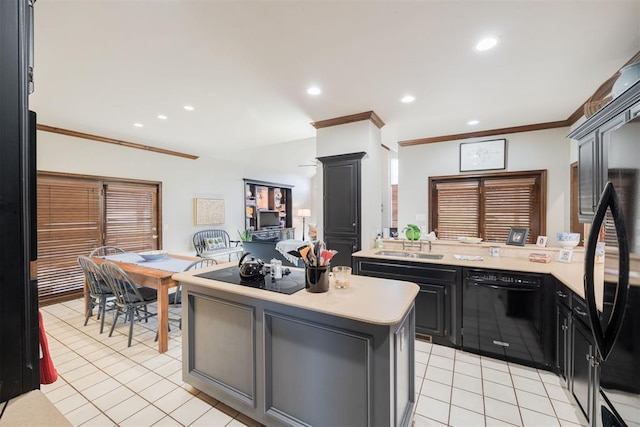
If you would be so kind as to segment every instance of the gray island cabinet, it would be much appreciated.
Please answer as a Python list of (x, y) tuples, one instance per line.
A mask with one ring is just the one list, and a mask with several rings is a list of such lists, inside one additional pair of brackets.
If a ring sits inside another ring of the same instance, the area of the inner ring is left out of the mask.
[[(290, 295), (197, 277), (203, 270), (173, 275), (183, 285), (183, 380), (246, 415), (268, 426), (407, 426), (411, 424), (415, 400), (414, 346), (415, 320), (414, 301), (419, 289), (414, 283), (353, 275), (350, 287), (346, 289), (331, 288), (327, 293), (310, 293), (303, 289)], [(221, 265), (207, 270), (225, 268)]]

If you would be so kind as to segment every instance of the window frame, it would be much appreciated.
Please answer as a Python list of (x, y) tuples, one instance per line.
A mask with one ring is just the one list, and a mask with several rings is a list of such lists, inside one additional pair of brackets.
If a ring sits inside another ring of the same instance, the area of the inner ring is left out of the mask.
[(547, 197), (547, 170), (530, 170), (524, 171), (481, 173), (429, 177), (428, 186), (428, 200), (429, 224), (432, 230), (437, 232), (438, 224), (438, 205), (436, 185), (440, 183), (451, 182), (480, 182), (480, 198), (478, 210), (479, 215), (478, 222), (478, 231), (479, 237), (486, 241), (485, 229), (486, 225), (484, 212), (485, 206), (485, 200), (484, 181), (494, 179), (519, 179), (535, 177), (539, 185), (539, 190), (537, 208), (534, 214), (537, 218), (539, 224), (538, 228), (530, 227), (530, 231), (528, 239), (534, 243), (538, 235), (546, 235)]

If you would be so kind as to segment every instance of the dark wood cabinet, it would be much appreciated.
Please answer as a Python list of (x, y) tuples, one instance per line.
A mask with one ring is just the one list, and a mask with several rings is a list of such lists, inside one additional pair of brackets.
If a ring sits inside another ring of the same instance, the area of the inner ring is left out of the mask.
[(338, 250), (331, 263), (335, 265), (351, 265), (351, 254), (361, 249), (361, 160), (366, 153), (360, 152), (355, 153), (317, 158), (323, 163), (323, 230), (324, 240), (328, 248)]
[(391, 260), (354, 257), (354, 274), (415, 282), (421, 288), (415, 300), (416, 336), (425, 338), (437, 344), (452, 346), (459, 346), (461, 333), (460, 327), (461, 301), (459, 292), (462, 277), (461, 268), (457, 267), (412, 262), (400, 260)]
[(420, 283), (420, 290), (416, 298), (415, 303), (419, 309), (416, 313), (416, 330), (418, 333), (431, 335), (442, 336), (446, 335), (446, 313), (447, 311), (445, 303), (446, 295), (446, 285), (439, 285)]
[(591, 413), (589, 405), (591, 401), (591, 372), (592, 374), (591, 359), (593, 356), (593, 347), (591, 333), (587, 325), (581, 319), (574, 317), (571, 326), (571, 335), (572, 339), (571, 358), (570, 390), (586, 417)]
[(569, 364), (568, 357), (569, 355), (567, 349), (569, 348), (570, 344), (571, 313), (569, 308), (561, 304), (556, 304), (556, 318), (557, 322), (556, 337), (556, 366), (557, 372), (566, 382), (568, 377), (568, 370)]
[(629, 90), (614, 101), (621, 106), (618, 108), (605, 107), (586, 122), (571, 133), (569, 137), (578, 140), (578, 213), (580, 222), (590, 223), (592, 219), (604, 186), (609, 179), (607, 171), (609, 166), (608, 157), (609, 146), (612, 134), (626, 123), (635, 118), (640, 108), (640, 90)]
[(579, 217), (582, 222), (589, 221), (593, 216), (595, 212), (595, 208), (598, 198), (598, 190), (602, 188), (602, 183), (598, 182), (596, 171), (596, 135), (595, 131), (578, 144), (578, 181), (579, 185), (578, 192), (578, 213)]
[(565, 381), (565, 386), (574, 397), (582, 411), (584, 416), (588, 419), (590, 412), (590, 406), (592, 399), (593, 368), (592, 363), (594, 352), (593, 339), (589, 327), (585, 301), (559, 282), (556, 282), (556, 371)]

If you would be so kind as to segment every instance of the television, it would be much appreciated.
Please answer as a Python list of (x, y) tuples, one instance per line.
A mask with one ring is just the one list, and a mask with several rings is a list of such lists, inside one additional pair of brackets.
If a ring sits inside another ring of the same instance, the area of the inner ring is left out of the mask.
[(280, 212), (275, 210), (258, 210), (258, 230), (262, 229), (275, 228), (281, 228), (280, 217)]

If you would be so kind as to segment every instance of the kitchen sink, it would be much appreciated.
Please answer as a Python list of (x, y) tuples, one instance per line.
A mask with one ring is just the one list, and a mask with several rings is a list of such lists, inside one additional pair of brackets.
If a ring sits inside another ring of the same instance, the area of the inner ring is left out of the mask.
[(406, 253), (406, 256), (410, 258), (429, 259), (441, 259), (445, 256), (442, 254), (422, 253)]
[(441, 259), (445, 256), (442, 254), (420, 253), (389, 250), (377, 251), (376, 255), (398, 257), (406, 258), (429, 259)]

